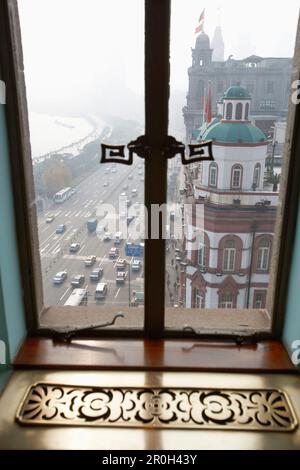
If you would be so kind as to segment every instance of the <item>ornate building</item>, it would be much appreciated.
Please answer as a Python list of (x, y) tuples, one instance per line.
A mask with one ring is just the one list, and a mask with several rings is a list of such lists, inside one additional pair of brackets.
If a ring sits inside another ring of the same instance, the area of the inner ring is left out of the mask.
[[(220, 120), (216, 119), (203, 129), (199, 140), (212, 140), (214, 161), (204, 163), (196, 168), (186, 170), (187, 185), (191, 184), (194, 204), (203, 204), (204, 218), (203, 236), (197, 247), (189, 248), (188, 241), (186, 246), (187, 266), (181, 280), (181, 301), (186, 307), (229, 308), (263, 308), (266, 302), (274, 229), (278, 199), (278, 194), (264, 184), (265, 161), (267, 154), (267, 140), (265, 134), (250, 121), (251, 96), (247, 90), (240, 86), (232, 86), (224, 94), (219, 104)], [(192, 220), (192, 231), (196, 232), (199, 228), (196, 222)]]
[(236, 60), (231, 56), (225, 61), (213, 60), (220, 56), (219, 51), (213, 51), (208, 35), (203, 32), (197, 36), (195, 47), (192, 51), (192, 66), (188, 69), (189, 81), (189, 88), (187, 96), (187, 105), (183, 108), (183, 112), (186, 128), (186, 141), (190, 142), (192, 135), (204, 122), (204, 99), (207, 93), (210, 81), (213, 107), (213, 114), (217, 114), (217, 103), (226, 89), (237, 83), (247, 89), (252, 96), (252, 109), (251, 116), (253, 123), (264, 131), (268, 133), (275, 121), (284, 119), (287, 115), (287, 106), (290, 89), (290, 81), (292, 66), (292, 59), (288, 58), (261, 57), (253, 55), (241, 60)]

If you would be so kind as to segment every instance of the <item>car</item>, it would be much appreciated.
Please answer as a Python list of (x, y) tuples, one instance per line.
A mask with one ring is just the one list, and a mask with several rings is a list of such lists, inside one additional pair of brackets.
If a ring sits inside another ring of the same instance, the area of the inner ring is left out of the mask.
[(53, 214), (49, 214), (46, 219), (46, 223), (50, 223), (55, 219), (55, 215)]
[(56, 230), (56, 234), (60, 234), (64, 233), (66, 229), (66, 225), (65, 224), (61, 224), (57, 226)]
[(140, 169), (138, 172), (138, 175), (142, 175), (143, 173), (142, 169), (141, 171)]
[(128, 177), (129, 180), (132, 180), (133, 179), (133, 175), (131, 173)]
[(114, 236), (114, 245), (120, 245), (123, 240), (122, 232), (116, 232)]
[(105, 181), (103, 185), (104, 187), (108, 187), (109, 186), (109, 182), (107, 181)]
[(69, 247), (69, 252), (72, 253), (78, 252), (80, 248), (80, 244), (78, 243), (71, 243)]
[(95, 264), (96, 260), (96, 256), (92, 255), (90, 256), (89, 256), (86, 258), (84, 264), (85, 262), (85, 266), (91, 266)]
[(175, 219), (175, 212), (173, 209), (170, 213), (170, 219), (173, 220)]
[(140, 271), (142, 264), (141, 260), (135, 259), (133, 259), (131, 266), (132, 271)]
[(133, 197), (136, 197), (137, 195), (137, 188), (136, 190), (135, 188), (131, 190), (131, 193)]
[(78, 275), (74, 275), (71, 280), (71, 285), (74, 287), (81, 287), (85, 280), (85, 276), (82, 274), (76, 274)]
[(98, 300), (102, 300), (106, 297), (108, 289), (107, 283), (98, 283), (95, 292), (95, 299)]
[(177, 255), (175, 259), (176, 259), (176, 262), (181, 262), (182, 260), (181, 261), (181, 256)]
[(106, 231), (105, 231), (103, 235), (103, 241), (110, 241), (112, 237), (112, 234), (110, 232)]
[(71, 192), (72, 195), (76, 193), (76, 189), (74, 187), (73, 189), (72, 187)]
[(114, 247), (112, 247), (109, 251), (108, 256), (110, 259), (114, 259), (119, 256), (119, 252), (118, 248)]
[(115, 168), (112, 168), (111, 172), (114, 173), (118, 172), (116, 171), (118, 170), (114, 167)]
[(126, 185), (124, 185), (122, 189), (123, 189), (123, 191), (129, 190), (128, 189), (129, 187), (127, 183)]
[(127, 199), (126, 202), (127, 207), (130, 207), (132, 203), (131, 200)]
[(126, 268), (126, 260), (121, 258), (119, 258), (116, 263), (116, 267), (117, 271), (125, 270)]
[(126, 192), (122, 192), (120, 196), (122, 197), (126, 197)]
[(141, 292), (135, 292), (135, 290), (132, 294), (132, 298), (130, 304), (132, 306), (136, 306), (145, 304), (144, 303), (144, 292), (140, 291)]
[(101, 267), (100, 268), (92, 269), (94, 270), (90, 273), (90, 277), (89, 275), (91, 281), (98, 281), (103, 275), (103, 268)]
[(122, 285), (125, 281), (126, 277), (126, 273), (123, 271), (117, 271), (116, 276), (116, 282), (117, 284), (122, 283)]
[(67, 277), (67, 271), (61, 271), (57, 273), (56, 274), (53, 278), (53, 283), (56, 284), (62, 284)]

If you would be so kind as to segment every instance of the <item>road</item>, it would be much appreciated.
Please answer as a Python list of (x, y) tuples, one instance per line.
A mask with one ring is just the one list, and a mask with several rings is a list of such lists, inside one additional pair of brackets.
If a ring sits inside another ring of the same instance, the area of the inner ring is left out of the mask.
[[(90, 282), (89, 273), (96, 267), (103, 267), (104, 274), (100, 282), (106, 282), (108, 286), (108, 294), (102, 304), (113, 304), (117, 306), (128, 306), (130, 296), (134, 290), (139, 291), (143, 290), (143, 258), (141, 272), (131, 272), (130, 265), (132, 258), (126, 258), (124, 251), (124, 241), (119, 245), (120, 257), (127, 259), (126, 280), (124, 286), (116, 285), (115, 277), (116, 273), (116, 260), (108, 259), (108, 252), (113, 245), (113, 241), (103, 241), (94, 233), (89, 233), (85, 222), (95, 214), (100, 203), (110, 203), (118, 210), (119, 195), (124, 192), (124, 186), (129, 185), (125, 195), (134, 204), (138, 202), (143, 203), (144, 197), (144, 184), (141, 180), (144, 174), (143, 163), (138, 159), (133, 166), (115, 165), (116, 172), (107, 174), (107, 165), (100, 165), (98, 170), (82, 182), (76, 188), (76, 193), (68, 200), (60, 204), (55, 204), (38, 217), (39, 248), (41, 259), (45, 305), (64, 305), (73, 290), (70, 281), (74, 274), (85, 274), (85, 282), (83, 287), (87, 287), (89, 293), (88, 304), (95, 304), (94, 294), (97, 282)], [(60, 285), (53, 285), (53, 278), (56, 273), (66, 270), (68, 274), (67, 279)], [(85, 258), (90, 255), (96, 255), (97, 261), (93, 267), (86, 267), (84, 263)], [(73, 242), (80, 242), (80, 250), (74, 254), (69, 253), (69, 245)], [(66, 224), (66, 231), (62, 234), (56, 234), (55, 229), (60, 224)], [(50, 213), (55, 215), (55, 219), (50, 223), (46, 223), (46, 218)], [(134, 229), (134, 225), (139, 223), (137, 216), (128, 227)], [(137, 189), (137, 196), (132, 198), (131, 189)], [(96, 216), (99, 221), (97, 225), (101, 224), (100, 217)], [(109, 183), (108, 187), (103, 186), (105, 182)], [(130, 174), (133, 179), (127, 179)]]

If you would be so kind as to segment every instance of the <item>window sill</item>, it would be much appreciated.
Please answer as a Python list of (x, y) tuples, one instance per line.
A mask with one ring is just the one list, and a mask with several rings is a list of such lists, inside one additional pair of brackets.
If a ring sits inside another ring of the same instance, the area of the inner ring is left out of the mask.
[(35, 368), (92, 370), (112, 370), (116, 369), (133, 370), (196, 371), (215, 371), (292, 373), (296, 371), (283, 345), (278, 341), (272, 340), (262, 341), (255, 344), (238, 346), (234, 343), (198, 341), (187, 339), (161, 340), (123, 339), (77, 339), (68, 344), (54, 341), (48, 338), (32, 337), (26, 339), (14, 361), (14, 368)]

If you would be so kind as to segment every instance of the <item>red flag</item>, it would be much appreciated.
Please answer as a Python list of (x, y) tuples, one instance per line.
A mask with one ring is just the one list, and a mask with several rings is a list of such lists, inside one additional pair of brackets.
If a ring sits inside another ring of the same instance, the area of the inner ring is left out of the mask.
[(208, 96), (206, 102), (206, 109), (207, 121), (208, 125), (211, 121), (212, 119), (212, 104), (211, 87), (211, 83), (209, 80), (208, 89)]
[(205, 10), (204, 8), (199, 18), (198, 23), (199, 23), (195, 30), (195, 34), (199, 33), (204, 31), (204, 20), (205, 14)]

